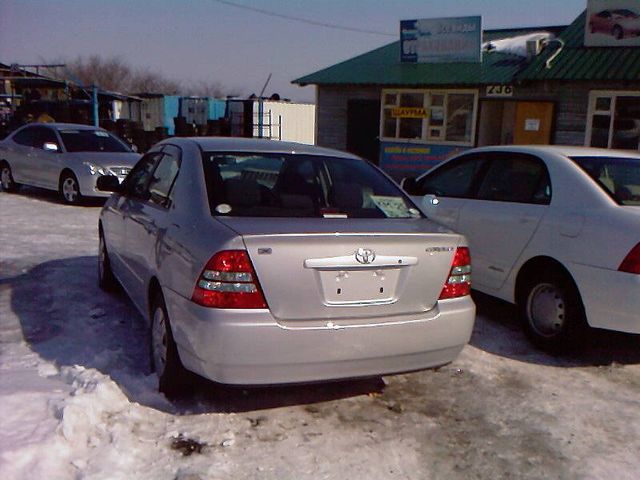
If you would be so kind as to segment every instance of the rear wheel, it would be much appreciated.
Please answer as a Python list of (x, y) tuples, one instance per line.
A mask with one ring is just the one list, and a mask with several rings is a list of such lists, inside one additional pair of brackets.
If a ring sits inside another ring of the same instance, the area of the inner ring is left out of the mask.
[(168, 397), (175, 397), (187, 393), (190, 375), (183, 366), (174, 340), (164, 299), (161, 294), (157, 294), (153, 302), (151, 313), (151, 348), (152, 364), (158, 379), (159, 390)]
[(18, 190), (19, 186), (14, 180), (13, 178), (11, 169), (8, 163), (4, 162), (0, 162), (0, 184), (3, 191), (10, 192), (14, 192)]
[(544, 350), (557, 352), (581, 346), (584, 342), (588, 327), (581, 298), (573, 282), (567, 275), (559, 271), (552, 270), (535, 275), (529, 280), (522, 290), (519, 302), (520, 313), (526, 335), (535, 345)]
[(117, 287), (117, 281), (111, 269), (111, 266), (102, 230), (99, 231), (99, 244), (98, 267), (98, 284), (101, 289), (108, 292), (114, 291)]
[(78, 204), (81, 200), (82, 197), (80, 191), (78, 181), (74, 174), (70, 172), (65, 172), (61, 177), (59, 191), (59, 193), (63, 201), (67, 204)]

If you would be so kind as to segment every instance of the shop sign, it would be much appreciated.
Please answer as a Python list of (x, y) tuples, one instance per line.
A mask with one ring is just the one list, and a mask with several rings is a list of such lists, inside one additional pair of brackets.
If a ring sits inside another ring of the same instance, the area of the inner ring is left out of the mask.
[(456, 154), (468, 149), (468, 147), (449, 145), (419, 144), (413, 144), (394, 142), (381, 142), (380, 165), (385, 170), (405, 171), (408, 174), (421, 173), (441, 163)]
[(481, 62), (481, 43), (482, 29), (480, 16), (408, 20), (402, 20), (400, 24), (401, 42), (401, 62), (412, 63), (424, 63)]
[(391, 114), (392, 118), (420, 118), (418, 119), (428, 118), (428, 114), (427, 109), (423, 108), (415, 107), (398, 107), (392, 109)]
[(486, 97), (512, 97), (514, 94), (514, 90), (513, 86), (509, 85), (490, 85), (486, 87)]
[(587, 16), (584, 45), (590, 47), (604, 46), (609, 47), (619, 47), (640, 46), (640, 2), (636, 0), (588, 0)]

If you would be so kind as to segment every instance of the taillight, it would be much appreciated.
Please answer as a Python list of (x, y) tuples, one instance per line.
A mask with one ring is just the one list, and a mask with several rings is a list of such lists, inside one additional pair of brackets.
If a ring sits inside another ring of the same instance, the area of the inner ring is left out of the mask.
[(192, 296), (192, 301), (206, 307), (234, 309), (256, 309), (267, 308), (266, 302), (248, 254), (243, 250), (229, 250), (216, 253), (208, 262), (198, 280)]
[(640, 243), (638, 243), (627, 255), (620, 265), (617, 271), (635, 274), (640, 274)]
[(465, 296), (470, 294), (471, 284), (471, 259), (468, 247), (458, 247), (454, 256), (452, 267), (448, 278), (444, 286), (440, 295), (440, 299), (447, 299)]

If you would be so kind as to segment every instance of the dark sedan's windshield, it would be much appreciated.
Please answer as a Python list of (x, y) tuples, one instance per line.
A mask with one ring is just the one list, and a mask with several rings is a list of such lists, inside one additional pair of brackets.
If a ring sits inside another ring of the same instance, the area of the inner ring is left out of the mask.
[(640, 206), (640, 158), (632, 158), (604, 157), (596, 156), (594, 157), (572, 157), (573, 160), (595, 180), (598, 185), (617, 201), (620, 205), (629, 205)]
[(360, 160), (307, 155), (300, 155), (249, 153), (215, 153), (203, 153), (204, 169), (212, 215), (267, 217), (379, 218), (419, 218), (421, 214), (398, 187), (371, 165)]
[(106, 131), (98, 130), (88, 130), (84, 129), (80, 130), (69, 129), (59, 130), (59, 132), (67, 152), (131, 152), (131, 149), (122, 142)]

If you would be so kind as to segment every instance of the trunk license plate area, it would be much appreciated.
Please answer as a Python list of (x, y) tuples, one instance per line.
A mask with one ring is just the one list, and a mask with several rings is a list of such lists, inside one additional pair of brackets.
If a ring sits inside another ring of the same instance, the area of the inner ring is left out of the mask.
[(366, 304), (388, 304), (396, 302), (396, 291), (401, 271), (399, 268), (339, 270), (327, 270), (317, 271), (322, 288), (325, 304), (332, 306), (356, 306)]

